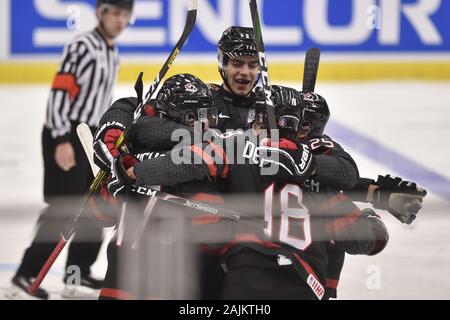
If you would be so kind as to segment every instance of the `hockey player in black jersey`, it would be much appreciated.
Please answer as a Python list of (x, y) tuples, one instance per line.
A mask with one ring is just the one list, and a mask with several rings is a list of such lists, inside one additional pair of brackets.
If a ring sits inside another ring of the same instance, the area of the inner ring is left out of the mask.
[[(292, 97), (284, 99), (283, 95), (296, 91), (280, 87), (274, 87), (273, 94), (278, 113), (277, 121), (281, 130), (281, 140), (268, 146), (257, 147), (256, 156), (262, 163), (267, 162), (266, 156), (270, 153), (277, 153), (279, 157), (279, 172), (274, 176), (262, 176), (258, 168), (253, 165), (230, 165), (228, 183), (230, 195), (226, 203), (233, 203), (233, 209), (250, 215), (256, 212), (263, 213), (265, 224), (261, 224), (265, 234), (263, 238), (252, 232), (245, 232), (237, 236), (241, 241), (237, 241), (224, 253), (224, 284), (221, 296), (226, 299), (321, 299), (325, 297), (325, 288), (328, 258), (327, 244), (334, 240), (341, 249), (356, 254), (375, 254), (383, 249), (387, 241), (383, 223), (361, 213), (350, 201), (345, 201), (338, 191), (352, 189), (358, 171), (351, 157), (337, 144), (325, 154), (313, 153), (307, 145), (298, 142), (297, 134), (301, 118), (299, 105), (302, 100)], [(320, 192), (309, 188), (312, 177), (314, 187), (321, 186)], [(239, 201), (245, 196), (246, 203)]]
[[(419, 187), (414, 183), (388, 175), (384, 176), (379, 176), (377, 181), (365, 178), (360, 178), (357, 185), (345, 194), (340, 196), (359, 202), (370, 202), (374, 208), (379, 209), (387, 210), (402, 223), (408, 224), (412, 223), (421, 207), (421, 203), (426, 195), (426, 190)], [(302, 107), (301, 122), (299, 126), (301, 141), (308, 144), (314, 153), (327, 153), (336, 146), (328, 136), (324, 135), (324, 130), (330, 116), (330, 112), (327, 103), (320, 95), (313, 93), (307, 93), (299, 92), (299, 98), (302, 102)], [(331, 297), (336, 298), (336, 291), (339, 280), (339, 276), (344, 262), (345, 251), (352, 254), (362, 253), (355, 250), (346, 250), (342, 248), (342, 244), (330, 243), (328, 247), (329, 260), (327, 268), (326, 297)], [(367, 208), (360, 213), (376, 220), (377, 214), (372, 210)], [(309, 187), (319, 190), (319, 185), (313, 180), (308, 182)], [(366, 234), (362, 228), (363, 232), (354, 234), (363, 241)], [(357, 217), (354, 213), (352, 219)], [(359, 211), (356, 207), (355, 213)], [(295, 95), (295, 91), (290, 94)], [(344, 242), (348, 244), (352, 242)]]
[[(378, 253), (387, 245), (388, 234), (384, 225), (377, 215), (371, 210), (367, 209), (362, 212), (353, 204), (347, 196), (334, 187), (332, 179), (319, 181), (316, 177), (312, 177), (303, 184), (304, 191), (321, 193), (325, 192), (327, 196), (323, 198), (321, 206), (328, 206), (343, 210), (338, 218), (326, 227), (331, 232), (329, 241), (325, 241), (324, 245), (328, 258), (326, 270), (327, 279), (324, 284), (325, 290), (324, 299), (334, 295), (336, 289), (339, 273), (342, 266), (345, 252), (352, 254), (362, 254), (373, 255)], [(274, 87), (275, 97), (281, 97), (288, 94), (290, 98), (283, 101), (300, 101), (299, 106), (286, 103), (277, 109), (277, 119), (283, 137), (306, 144), (315, 156), (331, 155), (342, 150), (340, 146), (329, 137), (323, 134), (323, 130), (329, 118), (329, 110), (325, 100), (319, 95), (312, 93), (297, 93), (293, 90), (280, 87)]]
[[(143, 117), (137, 124), (129, 142), (132, 146), (133, 152), (140, 156), (141, 162), (129, 154), (112, 157), (108, 148), (102, 140), (98, 140), (95, 146), (99, 165), (111, 167), (111, 178), (107, 187), (110, 193), (116, 197), (127, 193), (127, 188), (133, 183), (140, 186), (159, 185), (165, 192), (192, 199), (207, 202), (222, 202), (215, 179), (226, 176), (227, 167), (225, 163), (217, 163), (209, 161), (208, 154), (203, 151), (208, 142), (195, 143), (189, 138), (189, 142), (171, 151), (173, 144), (166, 147), (159, 146), (149, 148), (138, 139), (140, 132), (149, 130), (147, 121)], [(142, 298), (201, 298), (209, 295), (207, 289), (196, 287), (193, 282), (197, 273), (203, 285), (210, 286), (216, 277), (201, 280), (209, 275), (188, 268), (177, 275), (172, 274), (172, 282), (186, 274), (192, 292), (182, 294), (171, 291), (160, 290), (159, 281), (165, 280), (164, 286), (177, 286), (177, 283), (168, 283), (170, 279), (164, 276), (164, 270), (160, 270), (159, 278), (157, 282), (154, 275), (158, 268), (158, 264), (149, 264), (141, 276), (149, 280), (148, 286), (143, 285), (144, 280), (139, 284), (140, 290), (136, 290), (133, 279), (120, 282), (121, 278), (133, 273), (128, 267), (120, 264), (120, 259), (126, 259), (128, 263), (132, 264), (143, 259), (160, 240), (153, 238), (150, 242), (147, 237), (162, 233), (160, 229), (174, 212), (178, 212), (178, 208), (164, 202), (155, 204), (151, 201), (140, 207), (135, 201), (129, 201), (133, 209), (128, 208), (126, 213), (129, 218), (121, 218), (118, 228), (118, 235), (108, 246), (108, 269), (101, 295), (103, 299)], [(200, 79), (188, 74), (180, 74), (167, 79), (158, 94), (155, 103), (155, 112), (166, 121), (159, 123), (158, 131), (163, 130), (165, 126), (174, 123), (179, 124), (178, 129), (185, 129), (189, 133), (198, 129), (193, 126), (195, 121), (201, 121), (206, 127), (217, 123), (217, 115), (209, 88)], [(189, 166), (174, 165), (170, 155), (182, 153), (188, 157)], [(188, 221), (197, 226), (208, 222), (209, 215), (203, 215)], [(199, 254), (202, 262), (209, 262), (215, 256), (207, 256), (202, 250)], [(166, 270), (170, 266), (184, 261), (167, 261)], [(149, 257), (149, 261), (158, 261), (162, 257)], [(181, 211), (178, 215), (188, 217), (187, 212)], [(221, 149), (216, 147), (215, 152), (219, 156)], [(172, 252), (166, 252), (164, 256), (172, 255)], [(163, 223), (159, 221), (158, 215), (161, 215)], [(151, 215), (150, 221), (146, 220), (147, 215)], [(172, 224), (175, 219), (169, 219)], [(156, 127), (153, 122), (151, 128)], [(128, 161), (131, 157), (135, 161)], [(180, 251), (180, 255), (186, 254)], [(212, 266), (218, 266), (217, 262)]]

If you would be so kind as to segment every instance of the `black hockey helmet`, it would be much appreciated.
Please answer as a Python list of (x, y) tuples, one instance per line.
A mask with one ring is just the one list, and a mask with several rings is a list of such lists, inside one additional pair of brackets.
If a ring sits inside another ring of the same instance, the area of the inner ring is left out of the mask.
[[(271, 85), (271, 96), (275, 109), (276, 118), (277, 124), (278, 129), (283, 132), (295, 134), (296, 135), (301, 123), (302, 119), (302, 110), (301, 105), (302, 101), (298, 92), (293, 89), (280, 86), (276, 85)], [(295, 93), (287, 102), (285, 96), (282, 92), (284, 90), (289, 90)]]
[(311, 92), (303, 93), (305, 92), (299, 92), (302, 99), (302, 118), (301, 127), (306, 131), (308, 131), (309, 135), (315, 136), (322, 135), (324, 131), (326, 125), (330, 117), (330, 111), (326, 101), (323, 97), (315, 93)]
[(253, 28), (236, 26), (231, 26), (224, 31), (217, 45), (218, 53), (218, 60), (219, 64), (218, 66), (219, 72), (225, 84), (228, 85), (227, 76), (224, 69), (230, 59), (236, 59), (242, 56), (256, 56), (257, 54), (255, 39), (255, 34)]
[(216, 126), (218, 121), (217, 110), (214, 105), (212, 94), (208, 86), (200, 79), (190, 74), (177, 74), (167, 79), (161, 88), (156, 98), (156, 110), (160, 116), (165, 117), (185, 125), (191, 125), (196, 121), (204, 121), (208, 120), (211, 127)]
[(97, 0), (96, 6), (98, 7), (102, 5), (109, 5), (118, 7), (130, 10), (131, 11), (133, 10), (134, 4), (134, 0)]
[(256, 46), (255, 41), (255, 36), (253, 28), (235, 26), (231, 26), (224, 31), (219, 41), (217, 46), (218, 50), (218, 54), (219, 64), (224, 65), (228, 64), (228, 59), (235, 59), (241, 56), (253, 56), (257, 54)]

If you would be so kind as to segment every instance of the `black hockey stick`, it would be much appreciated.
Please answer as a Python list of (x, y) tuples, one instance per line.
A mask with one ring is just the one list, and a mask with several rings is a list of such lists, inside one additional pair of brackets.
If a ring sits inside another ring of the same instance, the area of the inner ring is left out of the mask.
[[(146, 94), (144, 103), (140, 97), (137, 98), (141, 100), (141, 102), (136, 109), (132, 123), (120, 136), (116, 143), (116, 147), (120, 148), (128, 136), (131, 128), (138, 120), (141, 116), (145, 107), (148, 103), (160, 84), (162, 78), (164, 77), (176, 58), (192, 30), (195, 24), (197, 13), (197, 0), (189, 0), (187, 18), (183, 32), (168, 58), (165, 62), (163, 66)], [(92, 194), (102, 183), (106, 176), (106, 172), (101, 170), (97, 175), (87, 191), (83, 197), (80, 209), (67, 228), (61, 235), (61, 238), (28, 290), (31, 295), (34, 295), (37, 291), (44, 278), (74, 232), (75, 228), (84, 208)]]
[(271, 99), (271, 90), (269, 80), (267, 62), (265, 54), (265, 50), (263, 41), (262, 34), (256, 0), (249, 0), (250, 9), (255, 36), (256, 50), (258, 51), (260, 70), (260, 74), (264, 93), (265, 99), (265, 104), (267, 112), (268, 128), (272, 130), (277, 128), (274, 107), (273, 103)]
[(319, 65), (320, 59), (320, 49), (316, 48), (312, 48), (307, 51), (305, 58), (305, 61), (303, 79), (303, 85), (302, 92), (314, 92), (316, 83)]

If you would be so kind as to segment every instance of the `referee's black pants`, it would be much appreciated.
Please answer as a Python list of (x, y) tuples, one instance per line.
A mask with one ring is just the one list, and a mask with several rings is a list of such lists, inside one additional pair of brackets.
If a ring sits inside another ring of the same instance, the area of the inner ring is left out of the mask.
[[(65, 230), (79, 210), (82, 196), (86, 191), (93, 179), (90, 166), (76, 132), (77, 123), (73, 122), (70, 140), (75, 152), (76, 166), (66, 173), (55, 162), (54, 156), (57, 143), (51, 136), (50, 130), (44, 127), (42, 134), (42, 145), (44, 165), (44, 200), (48, 205), (40, 214), (36, 228), (36, 233), (31, 245), (27, 248), (16, 274), (28, 277), (35, 277), (59, 241), (61, 232)], [(90, 268), (96, 259), (102, 242), (102, 227), (91, 219), (88, 205), (78, 221), (76, 232), (69, 246), (65, 270), (70, 276), (79, 270), (81, 278), (90, 275)]]

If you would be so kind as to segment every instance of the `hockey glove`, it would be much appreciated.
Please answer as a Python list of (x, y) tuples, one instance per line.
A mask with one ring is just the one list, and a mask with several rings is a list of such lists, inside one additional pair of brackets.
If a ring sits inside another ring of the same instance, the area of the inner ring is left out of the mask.
[(114, 158), (118, 157), (120, 153), (115, 144), (125, 128), (121, 123), (114, 121), (108, 122), (100, 127), (97, 131), (95, 135), (93, 147), (94, 147), (94, 161), (100, 169), (107, 172), (111, 170), (111, 164)]
[(289, 182), (302, 183), (309, 178), (315, 170), (315, 160), (308, 146), (304, 144), (299, 144), (296, 149), (272, 147), (273, 146), (264, 146), (258, 147), (258, 153), (260, 161), (260, 166), (273, 165), (277, 167), (276, 175), (277, 179), (285, 180)]
[(286, 106), (288, 105), (294, 107), (300, 107), (300, 103), (301, 101), (298, 93), (295, 89), (287, 87), (275, 85), (271, 85), (271, 94), (273, 103), (275, 107), (282, 106)]
[(374, 242), (374, 246), (372, 250), (367, 255), (375, 255), (381, 252), (386, 247), (389, 240), (389, 234), (387, 229), (385, 225), (378, 214), (376, 214), (371, 208), (367, 208), (362, 210), (360, 219), (365, 219), (366, 223), (370, 226), (371, 233), (373, 237)]
[(385, 225), (379, 216), (370, 208), (365, 208), (357, 219), (341, 228), (334, 230), (333, 239), (335, 241), (336, 247), (344, 251), (349, 254), (355, 255), (359, 254), (368, 255), (375, 255), (382, 251), (386, 246), (389, 240), (389, 234)]
[(423, 199), (426, 195), (427, 191), (417, 186), (417, 184), (409, 181), (405, 181), (398, 177), (393, 177), (389, 175), (385, 176), (378, 176), (378, 180), (376, 182), (377, 187), (374, 192), (372, 205), (373, 204), (373, 208), (386, 210), (403, 223), (407, 224), (411, 224), (416, 217), (416, 215), (422, 206)]
[(122, 193), (126, 193), (127, 191), (135, 181), (129, 177), (124, 166), (123, 159), (120, 155), (112, 160), (111, 169), (111, 178), (109, 183), (107, 187), (108, 191), (112, 196), (116, 198)]

